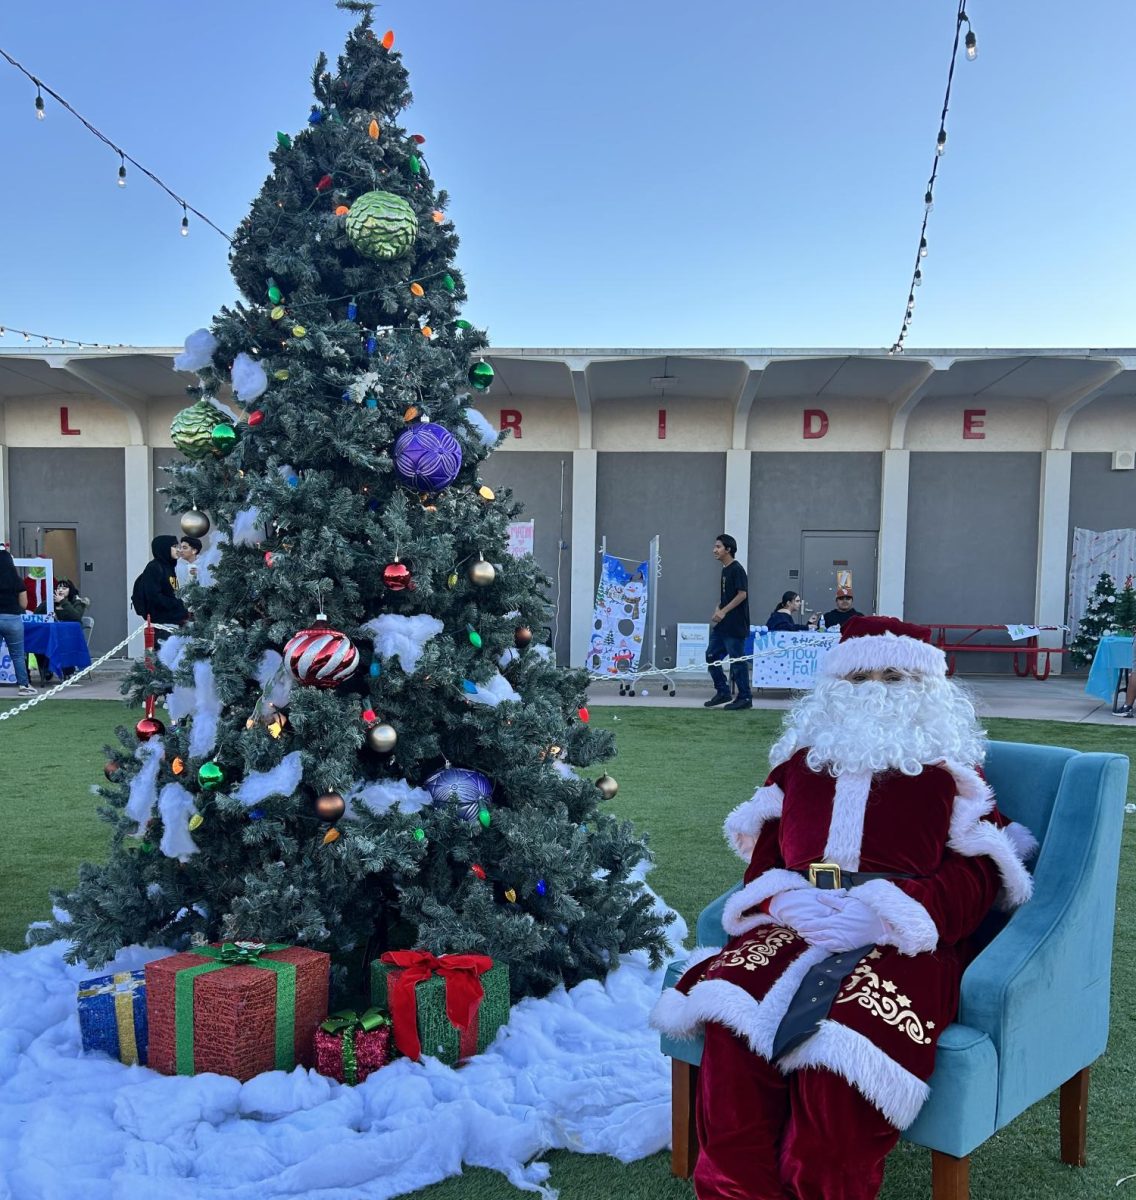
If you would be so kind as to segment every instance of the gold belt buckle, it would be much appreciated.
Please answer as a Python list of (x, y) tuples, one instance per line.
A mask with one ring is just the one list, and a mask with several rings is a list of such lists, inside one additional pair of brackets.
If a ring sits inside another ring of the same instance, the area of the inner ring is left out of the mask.
[(816, 888), (826, 890), (834, 890), (842, 887), (842, 878), (840, 865), (832, 862), (814, 862), (809, 864), (808, 871), (809, 882)]

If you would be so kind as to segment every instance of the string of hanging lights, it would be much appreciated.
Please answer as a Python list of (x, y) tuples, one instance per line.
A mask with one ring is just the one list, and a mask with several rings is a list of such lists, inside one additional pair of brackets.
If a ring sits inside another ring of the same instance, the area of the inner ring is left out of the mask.
[(977, 56), (977, 39), (965, 9), (965, 0), (959, 0), (950, 63), (931, 170), (924, 194), (924, 209), (919, 238), (905, 311), (899, 334), (889, 350), (889, 354), (901, 354), (914, 314), (916, 288), (921, 287), (923, 280), (923, 264), (928, 254), (927, 228), (930, 215), (934, 207), (934, 192), (939, 166), (946, 149), (947, 141), (946, 123), (962, 31), (965, 24), (966, 33), (962, 41), (966, 58), (972, 62)]
[(49, 348), (57, 345), (62, 348), (95, 349), (109, 349), (122, 348), (124, 344), (95, 343), (82, 341), (77, 339), (45, 334), (18, 328), (0, 322), (0, 339), (10, 334), (22, 337), (25, 343), (30, 343), (34, 340), (42, 344), (42, 348)]
[(0, 47), (0, 56), (24, 75), (36, 86), (36, 95), (34, 103), (36, 119), (43, 121), (46, 117), (45, 94), (49, 96), (79, 121), (94, 136), (118, 155), (120, 161), (117, 173), (117, 184), (121, 189), (127, 186), (127, 167), (128, 163), (165, 192), (181, 207), (183, 214), (180, 229), (181, 236), (186, 237), (189, 232), (189, 214), (192, 213), (232, 245), (232, 238), (200, 211), (191, 205), (154, 173), (140, 163), (75, 109), (71, 104)]

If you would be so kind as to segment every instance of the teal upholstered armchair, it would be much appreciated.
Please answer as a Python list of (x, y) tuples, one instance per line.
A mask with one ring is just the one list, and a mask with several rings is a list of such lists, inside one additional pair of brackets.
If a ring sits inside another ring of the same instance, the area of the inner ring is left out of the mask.
[[(1060, 1087), (1060, 1143), (1063, 1162), (1084, 1166), (1089, 1068), (1105, 1049), (1109, 1024), (1109, 997), (1117, 873), (1128, 772), (1127, 757), (1016, 743), (991, 743), (985, 771), (1003, 813), (1027, 826), (1039, 840), (1033, 899), (988, 933), (990, 939), (964, 974), (958, 1017), (940, 1039), (929, 1101), (903, 1137), (932, 1151), (934, 1200), (968, 1200), (969, 1154), (1031, 1105)], [(692, 1111), (702, 1041), (662, 1038), (662, 1049), (672, 1057), (672, 1170), (688, 1177), (698, 1152)], [(721, 945), (727, 940), (720, 924), (725, 895), (706, 908), (697, 922), (698, 945)], [(668, 986), (680, 977), (684, 964), (676, 961), (667, 971)]]

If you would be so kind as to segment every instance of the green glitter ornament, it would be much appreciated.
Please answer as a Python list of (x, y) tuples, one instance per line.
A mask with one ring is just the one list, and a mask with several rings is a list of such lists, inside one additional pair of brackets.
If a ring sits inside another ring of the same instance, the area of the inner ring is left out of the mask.
[(367, 257), (381, 261), (391, 260), (407, 252), (413, 244), (418, 231), (417, 215), (405, 199), (387, 192), (371, 191), (359, 197), (351, 206), (346, 218), (346, 230), (348, 238), (359, 253)]
[(179, 412), (171, 423), (170, 432), (173, 443), (185, 456), (196, 460), (204, 457), (214, 449), (211, 438), (214, 427), (229, 420), (226, 414), (207, 399), (203, 399)]

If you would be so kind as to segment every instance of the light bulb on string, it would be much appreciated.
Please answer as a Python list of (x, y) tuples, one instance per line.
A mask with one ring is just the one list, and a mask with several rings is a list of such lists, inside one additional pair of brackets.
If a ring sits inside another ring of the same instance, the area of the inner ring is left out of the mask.
[(37, 95), (35, 101), (35, 111), (36, 119), (41, 121), (45, 119), (45, 104), (41, 93), (37, 84)]
[(926, 212), (929, 213), (933, 211), (934, 203), (933, 192), (929, 187), (925, 194), (924, 200)]
[(928, 246), (926, 237), (922, 237), (920, 242), (919, 255), (920, 258), (926, 258), (928, 251)]
[(914, 276), (914, 286), (919, 287), (922, 283), (922, 273), (920, 269), (916, 269)]
[(965, 36), (965, 46), (966, 58), (970, 61), (974, 61), (977, 56), (977, 41), (976, 36), (971, 29)]
[(189, 229), (188, 214), (185, 206), (183, 203), (183, 216), (181, 224), (181, 236), (188, 237), (189, 233)]
[(120, 154), (121, 163), (118, 172), (117, 183), (120, 188), (125, 188), (127, 183), (127, 175), (124, 157)]
[(936, 154), (942, 156), (945, 152), (947, 137), (945, 127), (941, 126), (937, 136), (936, 145)]

